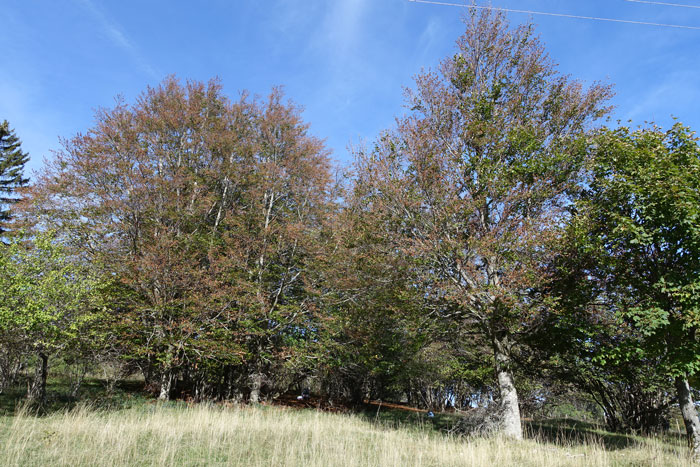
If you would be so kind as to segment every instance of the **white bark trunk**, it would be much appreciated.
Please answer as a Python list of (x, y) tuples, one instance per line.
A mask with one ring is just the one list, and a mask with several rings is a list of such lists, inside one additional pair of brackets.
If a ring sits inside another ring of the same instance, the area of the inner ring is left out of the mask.
[(688, 381), (685, 377), (677, 377), (675, 382), (676, 386), (679, 404), (685, 425), (688, 442), (691, 449), (692, 460), (696, 463), (700, 463), (700, 421), (695, 404), (693, 400)]
[(500, 393), (502, 412), (502, 434), (506, 437), (519, 440), (522, 439), (522, 429), (520, 415), (518, 396), (514, 383), (513, 376), (510, 369), (510, 358), (506, 350), (506, 339), (494, 338), (493, 342), (496, 365), (496, 370)]
[(251, 389), (249, 401), (250, 403), (255, 404), (259, 403), (263, 376), (260, 374), (254, 374), (250, 376), (251, 380)]
[(164, 371), (161, 377), (161, 383), (160, 392), (157, 400), (169, 400), (172, 382), (172, 376), (171, 371), (167, 370), (169, 371)]
[(217, 214), (214, 225), (214, 232), (216, 232), (218, 228), (222, 215), (228, 192), (228, 188), (229, 182), (228, 177), (224, 177), (224, 188), (222, 196)]

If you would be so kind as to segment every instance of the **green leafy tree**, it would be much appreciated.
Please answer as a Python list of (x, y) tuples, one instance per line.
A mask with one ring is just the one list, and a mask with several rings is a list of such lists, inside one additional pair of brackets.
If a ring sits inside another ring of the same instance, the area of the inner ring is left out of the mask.
[(46, 233), (38, 235), (26, 243), (16, 239), (1, 249), (0, 261), (0, 330), (5, 336), (12, 335), (15, 343), (38, 357), (38, 362), (34, 380), (29, 389), (28, 396), (31, 400), (41, 403), (45, 399), (47, 378), (50, 357), (75, 346), (83, 337), (82, 332), (96, 315), (99, 283), (83, 264), (68, 255), (67, 250), (57, 242), (54, 235)]
[(436, 320), (424, 311), (422, 299), (423, 293), (412, 280), (410, 270), (415, 266), (411, 257), (395, 254), (396, 240), (386, 233), (386, 218), (381, 210), (364, 209), (361, 204), (352, 202), (340, 211), (332, 224), (333, 248), (315, 268), (322, 277), (319, 281), (328, 291), (321, 299), (329, 317), (324, 328), (326, 338), (320, 347), (322, 393), (333, 399), (344, 399), (356, 405), (366, 398), (394, 401), (404, 400), (414, 407), (442, 410), (448, 401), (461, 408), (469, 407), (474, 401), (473, 396), (484, 392), (484, 380), (492, 380), (491, 362), (484, 362), (483, 355), (465, 342), (450, 320)]
[(691, 446), (696, 459), (700, 458), (700, 424), (689, 386), (689, 378), (700, 371), (700, 342), (697, 330), (700, 323), (700, 147), (694, 133), (680, 124), (675, 124), (669, 131), (663, 131), (657, 127), (633, 131), (625, 127), (601, 132), (593, 146), (594, 158), (585, 195), (579, 204), (573, 227), (579, 232), (583, 255), (593, 259), (583, 273), (593, 289), (594, 306), (603, 307), (614, 313), (624, 326), (634, 332), (636, 339), (627, 339), (625, 346), (614, 346), (598, 358), (639, 359), (655, 362), (655, 370), (673, 378)]
[(9, 230), (8, 223), (11, 217), (9, 206), (17, 201), (16, 189), (26, 184), (29, 180), (23, 176), (24, 167), (29, 158), (28, 154), (24, 153), (21, 149), (21, 142), (10, 127), (6, 119), (0, 125), (0, 236)]
[[(667, 430), (670, 426), (671, 407), (674, 400), (672, 379), (667, 375), (656, 370), (661, 358), (635, 351), (641, 344), (639, 333), (629, 324), (620, 319), (611, 308), (603, 307), (602, 303), (580, 308), (568, 308), (565, 300), (560, 300), (538, 327), (539, 331), (528, 336), (529, 347), (533, 352), (523, 367), (530, 368), (536, 378), (543, 377), (553, 380), (554, 385), (562, 389), (570, 388), (587, 395), (601, 410), (609, 430), (614, 432), (651, 433)], [(582, 293), (569, 281), (560, 293), (568, 295)]]
[(415, 296), (419, 293), (406, 279), (406, 267), (410, 264), (401, 258), (393, 257), (387, 254), (392, 248), (391, 239), (384, 235), (380, 222), (373, 213), (360, 211), (348, 206), (332, 218), (332, 242), (328, 251), (315, 266), (325, 293), (320, 294), (324, 309), (328, 311), (328, 320), (324, 328), (320, 359), (321, 387), (323, 394), (333, 400), (342, 399), (356, 406), (366, 398), (399, 399), (407, 389), (403, 383), (409, 379), (409, 366), (419, 350), (426, 345), (427, 334), (421, 325), (425, 320), (416, 304)]

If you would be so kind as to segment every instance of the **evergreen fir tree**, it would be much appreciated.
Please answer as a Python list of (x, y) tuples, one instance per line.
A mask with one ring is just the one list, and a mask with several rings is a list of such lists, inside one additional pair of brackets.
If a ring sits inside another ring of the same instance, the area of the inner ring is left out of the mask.
[(11, 217), (10, 206), (18, 200), (15, 194), (17, 188), (25, 185), (29, 180), (23, 176), (24, 167), (29, 158), (28, 154), (21, 151), (21, 142), (10, 127), (6, 119), (0, 125), (0, 236), (9, 230), (8, 222)]

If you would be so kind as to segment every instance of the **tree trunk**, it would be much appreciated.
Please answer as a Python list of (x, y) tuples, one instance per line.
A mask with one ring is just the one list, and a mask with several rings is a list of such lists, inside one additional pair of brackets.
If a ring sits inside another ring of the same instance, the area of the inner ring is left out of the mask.
[(160, 391), (158, 399), (164, 401), (169, 400), (172, 384), (172, 374), (171, 370), (167, 370), (162, 373), (161, 378), (161, 382)]
[(700, 422), (698, 415), (691, 393), (689, 384), (687, 378), (683, 377), (677, 377), (675, 381), (679, 403), (686, 429), (687, 439), (692, 452), (692, 458), (696, 463), (700, 463)]
[(48, 356), (42, 352), (38, 353), (39, 360), (35, 371), (35, 375), (31, 386), (28, 392), (28, 399), (33, 402), (42, 403), (45, 401), (46, 393), (46, 385), (48, 369)]
[(257, 373), (250, 376), (251, 384), (251, 390), (249, 400), (249, 402), (255, 404), (259, 403), (263, 377), (263, 374)]
[(502, 432), (506, 437), (519, 440), (522, 439), (522, 432), (518, 396), (510, 366), (511, 366), (511, 359), (507, 352), (507, 337), (500, 338), (495, 336), (493, 340), (496, 371), (499, 386), (502, 412)]

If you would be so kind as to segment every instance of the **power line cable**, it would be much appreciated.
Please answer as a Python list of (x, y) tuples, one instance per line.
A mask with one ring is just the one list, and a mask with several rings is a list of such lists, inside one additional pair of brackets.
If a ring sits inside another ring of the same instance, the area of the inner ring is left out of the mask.
[(408, 0), (409, 2), (438, 5), (443, 6), (452, 6), (464, 8), (470, 8), (491, 10), (514, 13), (522, 13), (536, 15), (581, 19), (609, 22), (632, 24), (661, 27), (695, 30), (700, 30), (700, 27), (694, 26), (690, 26), (639, 21), (599, 17), (586, 16), (570, 14), (525, 10), (487, 6), (471, 5), (467, 5), (440, 1), (426, 0)]
[(628, 2), (645, 4), (665, 6), (685, 8), (700, 9), (700, 5), (695, 5), (681, 4), (664, 2), (644, 0), (623, 0)]

